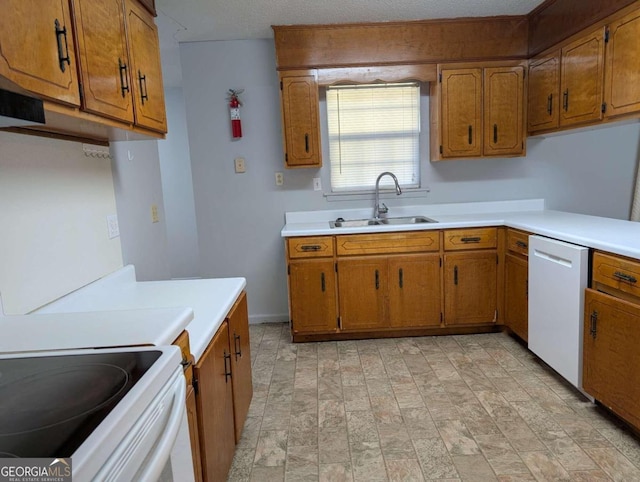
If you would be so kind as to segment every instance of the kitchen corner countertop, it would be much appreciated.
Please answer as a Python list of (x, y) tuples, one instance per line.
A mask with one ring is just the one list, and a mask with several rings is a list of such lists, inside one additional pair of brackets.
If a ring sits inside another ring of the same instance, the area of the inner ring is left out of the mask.
[[(245, 278), (196, 279), (137, 282), (135, 276), (135, 268), (129, 265), (40, 309), (37, 313), (52, 313), (118, 310), (148, 310), (160, 308), (189, 307), (193, 309), (193, 319), (186, 326), (189, 336), (191, 352), (198, 361), (238, 297), (246, 286)], [(175, 338), (165, 340), (162, 344), (170, 344)]]
[(2, 334), (0, 338), (0, 353), (31, 352), (54, 350), (115, 347), (138, 345), (167, 345), (166, 340), (175, 340), (194, 317), (192, 308), (161, 308), (157, 309), (134, 310), (16, 315), (0, 316), (0, 327)]
[(511, 201), (504, 202), (409, 206), (389, 209), (389, 216), (426, 216), (438, 222), (407, 225), (380, 225), (346, 228), (331, 228), (328, 222), (339, 217), (346, 219), (361, 219), (370, 217), (370, 210), (353, 210), (299, 213), (287, 213), (285, 225), (281, 232), (281, 237), (333, 235), (406, 231), (437, 230), (455, 228), (493, 226), (505, 226), (519, 229), (560, 240), (633, 258), (640, 259), (640, 223), (622, 220), (543, 209), (545, 203), (541, 200)]

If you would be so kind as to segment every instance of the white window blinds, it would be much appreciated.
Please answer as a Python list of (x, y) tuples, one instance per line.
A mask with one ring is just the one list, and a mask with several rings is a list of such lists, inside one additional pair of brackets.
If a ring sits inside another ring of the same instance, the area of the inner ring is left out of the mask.
[[(332, 191), (336, 192), (343, 191), (370, 190), (374, 188), (377, 176), (384, 171), (391, 171), (397, 176), (401, 187), (419, 187), (420, 90), (418, 83), (402, 83), (400, 84), (384, 84), (337, 86), (327, 88), (327, 105)], [(392, 187), (393, 181), (387, 176), (381, 180), (381, 186)]]

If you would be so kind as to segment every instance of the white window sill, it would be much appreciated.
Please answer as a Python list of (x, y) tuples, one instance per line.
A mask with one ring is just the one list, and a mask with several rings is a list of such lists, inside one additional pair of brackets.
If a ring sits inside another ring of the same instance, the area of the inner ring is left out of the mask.
[[(375, 190), (366, 191), (355, 191), (333, 192), (324, 192), (323, 195), (328, 202), (358, 200), (374, 200), (375, 196)], [(431, 190), (427, 187), (425, 188), (403, 188), (400, 198), (416, 198), (425, 197)], [(391, 187), (380, 191), (380, 199), (396, 198), (397, 196), (395, 192)]]

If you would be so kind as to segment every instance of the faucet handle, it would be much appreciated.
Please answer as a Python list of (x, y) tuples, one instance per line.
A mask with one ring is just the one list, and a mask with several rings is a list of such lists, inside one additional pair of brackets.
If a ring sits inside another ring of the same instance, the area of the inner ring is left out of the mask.
[(382, 205), (378, 207), (378, 212), (381, 213), (388, 213), (388, 207), (383, 203), (380, 204)]

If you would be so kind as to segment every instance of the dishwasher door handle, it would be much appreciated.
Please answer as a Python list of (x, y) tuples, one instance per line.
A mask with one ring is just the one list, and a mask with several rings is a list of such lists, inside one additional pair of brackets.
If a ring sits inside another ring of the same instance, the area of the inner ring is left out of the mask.
[(543, 251), (534, 248), (534, 256), (556, 264), (558, 264), (566, 267), (571, 268), (572, 264), (572, 261)]

